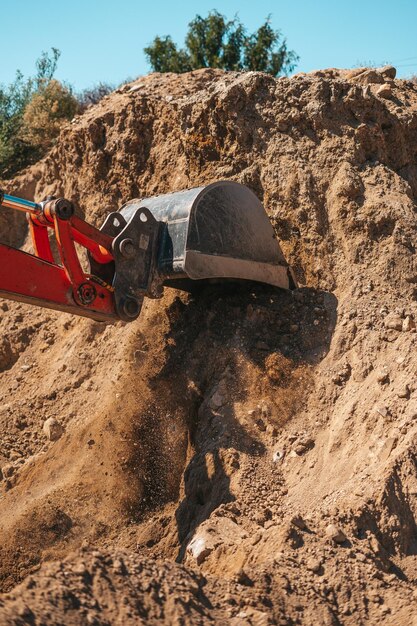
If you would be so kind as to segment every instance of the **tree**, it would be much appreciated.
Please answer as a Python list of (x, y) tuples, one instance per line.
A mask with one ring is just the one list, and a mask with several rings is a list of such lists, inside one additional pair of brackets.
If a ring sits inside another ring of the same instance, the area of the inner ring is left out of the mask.
[(298, 56), (287, 48), (286, 40), (282, 38), (281, 32), (272, 28), (270, 15), (256, 32), (249, 34), (237, 17), (228, 21), (225, 16), (214, 10), (204, 18), (198, 15), (189, 23), (184, 49), (178, 48), (170, 36), (162, 37), (157, 36), (154, 40), (144, 51), (153, 71), (181, 73), (196, 69), (209, 67), (237, 71), (246, 70), (263, 71), (276, 76), (282, 73), (287, 74), (293, 70), (298, 60)]

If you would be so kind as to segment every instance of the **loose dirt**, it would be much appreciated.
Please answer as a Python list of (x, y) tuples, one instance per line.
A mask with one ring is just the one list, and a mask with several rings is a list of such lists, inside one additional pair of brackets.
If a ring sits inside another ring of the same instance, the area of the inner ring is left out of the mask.
[[(258, 285), (210, 287), (194, 297), (168, 288), (160, 301), (147, 301), (139, 321), (111, 326), (11, 302), (0, 302), (0, 465), (2, 472), (0, 507), (0, 624), (14, 625), (230, 624), (234, 626), (383, 624), (399, 626), (416, 623), (417, 486), (416, 471), (417, 415), (417, 269), (416, 265), (417, 149), (417, 85), (393, 79), (392, 67), (381, 70), (329, 70), (277, 80), (263, 74), (203, 70), (183, 75), (149, 75), (119, 89), (67, 125), (48, 157), (5, 185), (8, 192), (40, 200), (51, 193), (74, 199), (79, 212), (95, 224), (127, 200), (228, 179), (247, 184), (264, 203), (286, 257), (295, 270), (301, 288), (285, 293)], [(0, 213), (1, 240), (28, 249), (25, 219)], [(64, 433), (54, 442), (45, 435), (44, 422), (52, 417), (60, 423)]]

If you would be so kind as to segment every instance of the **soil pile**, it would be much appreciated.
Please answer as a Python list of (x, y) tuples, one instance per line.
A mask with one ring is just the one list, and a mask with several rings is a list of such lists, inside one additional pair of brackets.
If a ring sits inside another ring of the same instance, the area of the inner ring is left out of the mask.
[[(416, 611), (417, 495), (416, 463), (417, 421), (417, 270), (415, 261), (417, 188), (417, 85), (394, 79), (395, 71), (389, 67), (378, 70), (329, 70), (277, 80), (263, 74), (203, 70), (184, 75), (149, 75), (116, 91), (65, 128), (49, 156), (6, 186), (12, 192), (39, 200), (49, 194), (71, 197), (88, 219), (99, 225), (107, 213), (133, 197), (148, 196), (226, 179), (247, 184), (264, 203), (287, 259), (295, 270), (301, 288), (288, 294), (260, 286), (208, 288), (196, 298), (167, 289), (161, 301), (148, 301), (136, 323), (109, 326), (15, 303), (1, 303), (0, 401), (2, 492), (0, 503), (0, 623), (9, 624), (287, 624), (411, 624)], [(25, 221), (18, 218), (2, 230), (2, 239), (19, 246), (26, 238)]]

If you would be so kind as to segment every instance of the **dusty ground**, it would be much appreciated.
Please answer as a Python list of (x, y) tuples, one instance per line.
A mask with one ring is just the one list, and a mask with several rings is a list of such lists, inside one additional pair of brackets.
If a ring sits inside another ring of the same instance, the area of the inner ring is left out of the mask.
[[(417, 189), (417, 85), (394, 79), (390, 71), (329, 71), (276, 80), (258, 73), (238, 74), (207, 70), (180, 76), (154, 74), (122, 88), (72, 122), (46, 159), (6, 185), (9, 191), (39, 200), (51, 192), (73, 199), (88, 218), (98, 225), (108, 211), (129, 199), (203, 184), (222, 178), (247, 183), (264, 202), (285, 253), (296, 272), (301, 287), (291, 294), (260, 287), (211, 287), (195, 298), (167, 289), (162, 301), (148, 301), (138, 322), (110, 326), (9, 302), (0, 304), (0, 402), (2, 490), (0, 502), (0, 623), (7, 625), (167, 624), (300, 625), (416, 624), (417, 485), (416, 474), (417, 408), (417, 270), (415, 262)], [(0, 214), (2, 240), (20, 246), (26, 238), (25, 220)], [(57, 442), (47, 441), (42, 424), (53, 416), (65, 430)]]

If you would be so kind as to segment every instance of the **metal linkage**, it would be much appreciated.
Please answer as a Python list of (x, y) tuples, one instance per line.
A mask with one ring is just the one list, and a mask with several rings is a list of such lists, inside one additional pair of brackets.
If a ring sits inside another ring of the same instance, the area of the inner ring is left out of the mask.
[[(113, 288), (98, 276), (84, 272), (77, 254), (75, 243), (79, 244), (88, 250), (97, 265), (113, 263), (112, 243), (113, 238), (98, 230), (75, 215), (72, 203), (63, 198), (49, 198), (41, 203), (35, 203), (0, 192), (0, 205), (9, 208), (27, 213), (35, 255), (0, 244), (0, 295), (7, 298), (74, 313), (96, 319), (109, 321), (118, 319), (114, 304)], [(54, 231), (61, 263), (55, 262), (47, 229)]]

